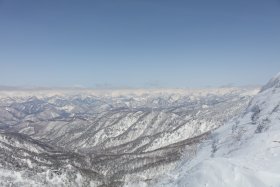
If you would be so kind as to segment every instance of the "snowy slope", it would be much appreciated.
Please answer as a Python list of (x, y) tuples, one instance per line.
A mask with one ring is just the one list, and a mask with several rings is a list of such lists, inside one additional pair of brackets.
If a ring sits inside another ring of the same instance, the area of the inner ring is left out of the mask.
[[(7, 187), (13, 186), (16, 187), (22, 187), (53, 186), (90, 186), (94, 187), (98, 185), (103, 178), (97, 174), (93, 175), (95, 169), (91, 169), (86, 156), (65, 151), (61, 148), (55, 147), (33, 139), (25, 135), (16, 133), (0, 132), (0, 186)], [(87, 178), (90, 170), (91, 178)]]
[(280, 74), (271, 79), (268, 84), (263, 87), (261, 91), (250, 103), (247, 109), (240, 118), (227, 124), (213, 132), (210, 138), (198, 147), (197, 154), (192, 159), (184, 159), (179, 167), (174, 171), (168, 175), (154, 186), (195, 187), (276, 187), (280, 187)]

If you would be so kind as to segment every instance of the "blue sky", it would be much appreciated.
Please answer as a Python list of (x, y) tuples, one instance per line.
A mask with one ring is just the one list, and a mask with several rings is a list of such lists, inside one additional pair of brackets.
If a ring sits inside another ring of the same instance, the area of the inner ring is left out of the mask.
[(47, 0), (0, 0), (0, 85), (19, 86), (71, 86), (100, 87), (104, 86), (121, 87), (203, 87), (210, 86), (260, 84), (264, 83), (280, 70), (280, 0), (274, 0), (148, 0)]

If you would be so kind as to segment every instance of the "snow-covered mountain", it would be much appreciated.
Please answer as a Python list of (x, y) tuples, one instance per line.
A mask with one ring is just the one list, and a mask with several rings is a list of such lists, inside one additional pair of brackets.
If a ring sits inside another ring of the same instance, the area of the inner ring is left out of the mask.
[(196, 155), (197, 146), (212, 135), (212, 131), (237, 116), (245, 109), (252, 98), (260, 90), (253, 88), (218, 88), (220, 89), (174, 90), (104, 90), (100, 91), (90, 90), (0, 90), (0, 124), (1, 132), (0, 136), (1, 154), (0, 185), (5, 186), (90, 186), (133, 186), (137, 184), (154, 184), (154, 180), (177, 167), (183, 157), (190, 159)]
[(17, 187), (28, 186), (89, 186), (92, 184), (102, 184), (98, 181), (102, 181), (103, 177), (96, 172), (89, 170), (88, 158), (80, 154), (71, 152), (40, 142), (22, 134), (6, 132), (0, 132), (0, 173), (0, 186), (13, 186)]
[(248, 107), (239, 118), (235, 119), (216, 130), (198, 147), (195, 155), (191, 159), (186, 157), (176, 169), (163, 177), (153, 186), (196, 187), (249, 187), (280, 187), (280, 94), (280, 73), (273, 78), (262, 88), (260, 92), (250, 103)]

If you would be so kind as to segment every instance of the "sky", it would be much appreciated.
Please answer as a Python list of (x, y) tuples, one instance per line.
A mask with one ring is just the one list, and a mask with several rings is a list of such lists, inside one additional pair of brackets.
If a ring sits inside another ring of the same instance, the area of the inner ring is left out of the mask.
[(0, 0), (0, 85), (17, 86), (70, 87), (74, 86), (89, 87), (174, 87), (178, 88), (199, 87), (216, 87), (228, 85), (249, 85), (264, 84), (271, 77), (280, 71), (280, 0), (135, 0)]

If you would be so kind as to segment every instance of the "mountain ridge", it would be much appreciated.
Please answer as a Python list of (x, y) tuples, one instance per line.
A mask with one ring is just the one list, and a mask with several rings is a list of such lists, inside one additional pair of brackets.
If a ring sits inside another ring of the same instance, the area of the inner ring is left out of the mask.
[(167, 178), (155, 185), (163, 187), (167, 186), (182, 187), (201, 187), (205, 186), (212, 187), (221, 187), (225, 186), (234, 187), (238, 186), (243, 187), (276, 187), (280, 186), (280, 170), (278, 169), (280, 165), (279, 155), (280, 155), (279, 143), (280, 135), (280, 111), (279, 107), (280, 101), (279, 74), (275, 75), (252, 100), (247, 108), (240, 117), (228, 123), (214, 131), (208, 140), (201, 144), (196, 156), (192, 159), (186, 159), (182, 161), (182, 165), (176, 169)]

